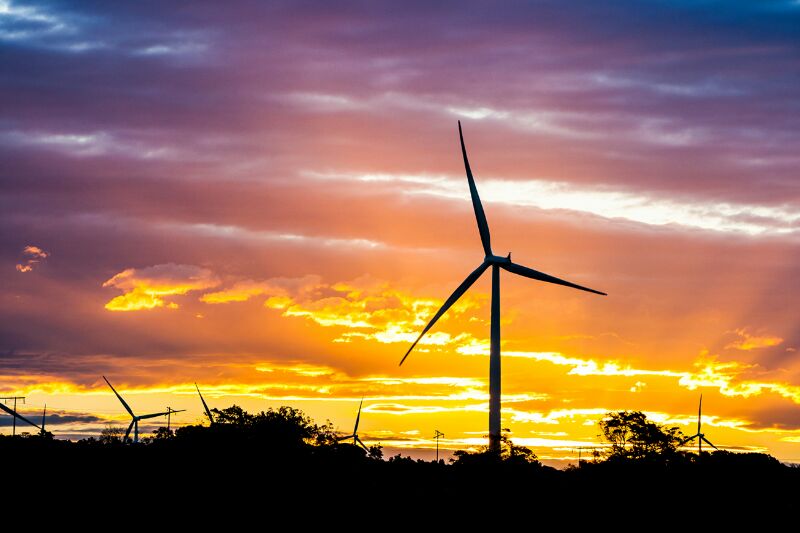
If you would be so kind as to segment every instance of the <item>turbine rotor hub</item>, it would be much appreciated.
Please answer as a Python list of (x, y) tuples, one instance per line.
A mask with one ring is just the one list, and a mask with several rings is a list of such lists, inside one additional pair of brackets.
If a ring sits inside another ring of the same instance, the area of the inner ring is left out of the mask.
[(511, 262), (511, 255), (509, 252), (508, 256), (504, 257), (495, 255), (486, 256), (485, 260), (490, 264), (509, 263)]

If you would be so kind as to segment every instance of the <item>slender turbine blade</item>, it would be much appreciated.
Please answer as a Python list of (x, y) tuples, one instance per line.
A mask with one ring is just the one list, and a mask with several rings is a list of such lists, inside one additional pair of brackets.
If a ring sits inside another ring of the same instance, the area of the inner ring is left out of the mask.
[(511, 262), (502, 262), (497, 264), (508, 271), (519, 275), (525, 277), (537, 280), (565, 286), (605, 296), (606, 293), (572, 283), (521, 265)]
[(136, 422), (135, 416), (127, 428), (123, 442), (127, 442), (129, 438), (130, 433), (133, 427)]
[(110, 383), (104, 375), (103, 378), (118, 398), (124, 407), (132, 417), (136, 417), (135, 416), (131, 408), (114, 388)]
[(139, 420), (154, 418), (168, 415), (168, 414), (177, 412), (179, 411), (168, 411), (164, 412), (150, 414), (147, 414), (139, 416), (136, 418)]
[(337, 442), (339, 442), (356, 437), (352, 434), (350, 435), (349, 435), (338, 437), (336, 439)]
[(17, 412), (13, 409), (8, 407), (0, 402), (0, 409), (4, 411), (10, 415), (28, 424), (37, 428), (42, 429), (38, 425), (29, 420), (22, 415)]
[(698, 413), (698, 419), (697, 430), (698, 436), (701, 432), (701, 422), (702, 402), (702, 395), (701, 393), (700, 397)]
[(467, 154), (463, 137), (460, 120), (458, 121), (459, 135), (462, 152), (472, 201), (479, 231), (484, 251), (486, 256), (493, 256), (490, 243), (490, 234), (487, 220), (480, 200), (474, 180), (468, 160)]
[(212, 414), (205, 401), (196, 383), (195, 383), (197, 391), (199, 395), (204, 408), (205, 412), (209, 419), (210, 423), (214, 423), (213, 419)]
[(46, 433), (46, 404), (44, 404), (44, 407), (43, 411), (41, 429), (42, 433)]
[(361, 440), (358, 436), (355, 436), (355, 440), (363, 449), (369, 453), (369, 449)]
[(700, 435), (693, 435), (683, 440), (678, 446), (679, 447), (681, 447), (698, 437)]
[(400, 363), (401, 366), (416, 345), (425, 334), (452, 305), (460, 298), (483, 273), (489, 266), (489, 262), (484, 262), (470, 274), (445, 302), (416, 339), (402, 359)]
[(358, 410), (357, 418), (355, 423), (353, 435), (357, 435), (358, 426), (360, 421), (360, 416), (363, 403), (363, 396)]
[(706, 439), (705, 436), (701, 437), (704, 442), (705, 442), (716, 450), (720, 450), (718, 448), (707, 439)]

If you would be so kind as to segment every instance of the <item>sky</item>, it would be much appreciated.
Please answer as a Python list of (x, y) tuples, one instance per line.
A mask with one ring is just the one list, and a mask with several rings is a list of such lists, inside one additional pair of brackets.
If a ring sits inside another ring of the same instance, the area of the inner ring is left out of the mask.
[[(702, 392), (706, 437), (722, 449), (766, 451), (785, 461), (800, 461), (800, 283), (800, 3), (793, 1), (702, 1), (444, 2), (73, 2), (0, 2), (0, 396), (25, 396), (20, 412), (35, 419), (48, 406), (48, 428), (61, 438), (91, 437), (110, 425), (127, 425), (128, 416), (101, 378), (105, 374), (138, 413), (186, 408), (171, 419), (176, 426), (203, 422), (195, 381), (213, 408), (237, 404), (253, 411), (289, 404), (348, 433), (362, 396), (361, 439), (386, 451), (430, 458), (437, 429), (445, 452), (484, 444), (487, 432), (490, 277), (486, 274), (426, 337), (401, 368), (397, 363), (434, 312), (483, 257), (458, 144), (457, 123), (460, 119), (497, 255), (610, 294), (604, 297), (502, 274), (503, 427), (552, 465), (573, 461), (578, 448), (599, 445), (598, 421), (608, 411), (641, 410), (657, 421), (693, 433)], [(9, 433), (10, 417), (0, 415), (0, 432)]]

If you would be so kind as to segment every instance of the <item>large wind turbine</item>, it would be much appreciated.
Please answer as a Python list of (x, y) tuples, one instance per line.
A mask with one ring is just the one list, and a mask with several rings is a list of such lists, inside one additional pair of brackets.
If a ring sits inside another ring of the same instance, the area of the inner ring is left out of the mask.
[(18, 419), (28, 424), (41, 430), (41, 428), (37, 425), (22, 415), (17, 412), (13, 409), (7, 406), (0, 402), (0, 410), (4, 411), (8, 414), (12, 416), (16, 419)]
[(360, 403), (354, 429), (352, 434), (344, 436), (337, 438), (337, 442), (338, 442), (353, 438), (353, 445), (360, 445), (363, 449), (369, 453), (369, 448), (363, 443), (359, 437), (357, 432), (360, 420), (360, 415), (363, 403), (363, 397)]
[(110, 383), (104, 375), (103, 378), (112, 390), (128, 413), (132, 416), (132, 420), (125, 433), (124, 441), (127, 441), (132, 428), (134, 429), (134, 443), (138, 443), (139, 425), (139, 420), (154, 418), (162, 416), (166, 416), (172, 413), (181, 412), (185, 410), (175, 410), (169, 409), (168, 411), (150, 414), (141, 415), (139, 416), (135, 415), (130, 407)]
[(213, 425), (214, 424), (214, 420), (212, 414), (201, 393), (198, 386), (197, 387), (197, 383), (195, 383), (196, 388), (199, 395), (204, 408), (206, 414), (209, 419), (211, 425)]
[(701, 393), (700, 398), (698, 414), (697, 431), (695, 435), (689, 437), (680, 443), (679, 447), (682, 446), (696, 438), (698, 443), (698, 455), (702, 454), (702, 442), (704, 441), (716, 450), (719, 449), (709, 441), (701, 431), (702, 402), (702, 395)]
[(499, 451), (501, 439), (501, 375), (500, 330), (500, 268), (524, 277), (540, 281), (557, 284), (605, 296), (605, 293), (578, 285), (512, 262), (510, 253), (505, 257), (494, 255), (491, 248), (489, 226), (478, 193), (470, 167), (459, 120), (458, 126), (461, 148), (469, 187), (480, 236), (485, 256), (483, 261), (462, 283), (445, 302), (423, 330), (399, 363), (402, 364), (419, 341), (437, 321), (475, 282), (488, 268), (492, 267), (492, 292), (490, 342), (490, 372), (489, 429), (489, 450), (495, 452)]

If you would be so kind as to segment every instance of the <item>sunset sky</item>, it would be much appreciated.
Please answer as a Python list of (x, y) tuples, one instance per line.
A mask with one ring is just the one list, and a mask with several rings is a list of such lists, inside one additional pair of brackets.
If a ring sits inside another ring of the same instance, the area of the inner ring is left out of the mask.
[[(349, 432), (362, 396), (361, 438), (395, 452), (430, 458), (435, 428), (448, 451), (487, 442), (490, 274), (441, 320), (401, 368), (398, 362), (433, 313), (483, 257), (458, 144), (457, 123), (460, 119), (497, 255), (610, 294), (604, 297), (502, 274), (503, 427), (553, 465), (574, 459), (577, 447), (599, 444), (597, 422), (607, 410), (641, 410), (657, 421), (694, 433), (699, 395), (703, 393), (705, 435), (720, 448), (768, 451), (784, 461), (800, 461), (800, 152), (800, 1), (652, 1), (452, 2), (63, 2), (0, 2), (0, 396), (27, 396), (20, 412), (35, 418), (48, 403), (48, 427), (57, 437), (78, 439), (130, 420), (101, 378), (105, 374), (138, 413), (186, 408), (172, 420), (179, 425), (204, 421), (193, 383), (197, 381), (211, 407), (241, 406), (252, 411), (289, 404)], [(0, 415), (0, 433), (10, 433), (11, 417)]]

